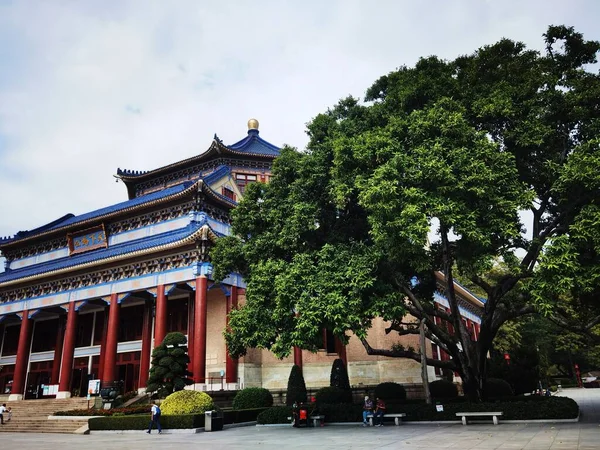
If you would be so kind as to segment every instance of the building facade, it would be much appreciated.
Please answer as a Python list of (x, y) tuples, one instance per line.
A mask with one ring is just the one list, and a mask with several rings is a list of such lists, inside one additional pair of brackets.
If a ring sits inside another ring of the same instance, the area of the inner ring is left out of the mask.
[[(359, 340), (352, 338), (347, 347), (324, 331), (323, 350), (315, 354), (296, 349), (288, 359), (279, 360), (267, 351), (251, 349), (246, 356), (237, 360), (228, 355), (223, 335), (229, 311), (245, 300), (245, 283), (237, 273), (220, 283), (213, 283), (208, 252), (216, 240), (230, 232), (230, 211), (243, 196), (246, 184), (257, 182), (269, 183), (272, 164), (280, 149), (259, 136), (258, 122), (253, 119), (248, 122), (248, 135), (235, 144), (226, 145), (215, 135), (208, 149), (202, 154), (147, 172), (118, 170), (116, 175), (126, 186), (129, 200), (78, 216), (69, 214), (41, 227), (0, 239), (0, 250), (6, 259), (5, 270), (0, 276), (0, 394), (10, 394), (10, 399), (50, 397), (64, 398), (73, 395), (87, 395), (89, 380), (99, 380), (105, 384), (122, 382), (124, 391), (142, 390), (146, 388), (152, 348), (169, 332), (178, 331), (187, 335), (195, 389), (209, 390), (259, 386), (274, 389), (286, 387), (291, 364), (301, 365), (308, 387), (328, 385), (331, 365), (335, 358), (342, 358), (347, 364), (351, 383), (369, 385), (385, 381), (420, 382), (420, 369), (416, 362), (367, 355)], [(467, 291), (459, 289), (464, 319), (477, 336), (481, 301)], [(374, 346), (389, 346), (399, 340), (384, 334), (384, 321), (375, 321), (372, 331)], [(432, 345), (429, 353), (442, 360), (445, 356)], [(442, 294), (435, 294), (439, 307), (448, 307)], [(411, 345), (413, 337), (402, 337), (404, 345)]]

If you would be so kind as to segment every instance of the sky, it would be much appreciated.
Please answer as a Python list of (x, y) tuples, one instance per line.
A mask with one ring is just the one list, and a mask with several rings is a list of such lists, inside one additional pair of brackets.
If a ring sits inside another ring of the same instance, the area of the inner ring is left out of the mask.
[(506, 37), (526, 43), (531, 48), (542, 49), (542, 35), (549, 24), (570, 24), (590, 39), (600, 39), (600, 3), (596, 0), (524, 0), (322, 1), (220, 1), (0, 0), (0, 237), (38, 227), (68, 213), (80, 214), (127, 199), (125, 186), (113, 178), (118, 167), (147, 171), (206, 151), (215, 133), (228, 145), (246, 136), (248, 118), (259, 119), (261, 136), (274, 144), (303, 148), (307, 142), (304, 124), (349, 94), (360, 98), (377, 78), (401, 66), (414, 64), (421, 56), (437, 55), (449, 60)]

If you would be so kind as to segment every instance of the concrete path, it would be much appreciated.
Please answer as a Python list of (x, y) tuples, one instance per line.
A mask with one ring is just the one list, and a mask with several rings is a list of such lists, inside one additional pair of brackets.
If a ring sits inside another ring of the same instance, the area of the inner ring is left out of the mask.
[(188, 449), (227, 449), (238, 450), (255, 449), (272, 450), (295, 449), (333, 449), (337, 450), (352, 449), (401, 449), (405, 450), (472, 449), (505, 449), (600, 450), (600, 427), (596, 424), (567, 423), (563, 424), (530, 424), (470, 425), (466, 427), (458, 424), (436, 426), (404, 424), (398, 427), (392, 425), (379, 428), (355, 426), (327, 426), (319, 428), (297, 429), (290, 427), (253, 427), (234, 428), (212, 433), (204, 432), (197, 434), (156, 434), (148, 435), (143, 432), (132, 434), (93, 434), (88, 436), (66, 435), (12, 434), (2, 434), (1, 447), (8, 448), (34, 450), (50, 449), (73, 450), (150, 449), (154, 448), (183, 450)]
[(577, 388), (568, 388), (570, 389), (565, 389), (558, 394), (560, 396), (566, 396), (575, 400), (579, 405), (581, 414), (580, 418), (581, 422), (600, 424), (600, 389), (598, 388), (593, 389)]

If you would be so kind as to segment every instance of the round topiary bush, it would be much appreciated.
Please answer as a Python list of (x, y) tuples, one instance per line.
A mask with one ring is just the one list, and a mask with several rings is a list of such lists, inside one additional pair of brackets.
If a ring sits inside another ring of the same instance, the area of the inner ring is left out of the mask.
[(214, 404), (212, 399), (207, 393), (187, 390), (182, 390), (169, 395), (160, 405), (162, 415), (198, 414), (202, 414), (206, 411), (214, 409)]
[(393, 402), (398, 401), (402, 401), (406, 399), (406, 391), (402, 385), (394, 382), (384, 382), (376, 386), (374, 393), (375, 398), (380, 398), (386, 401)]
[(246, 388), (239, 391), (234, 398), (232, 404), (233, 409), (246, 409), (266, 407), (271, 407), (273, 404), (273, 398), (271, 393), (267, 389), (255, 387), (249, 387), (251, 388)]
[(333, 404), (348, 403), (352, 403), (352, 392), (342, 389), (335, 387), (324, 387), (318, 390), (315, 395), (317, 404)]
[(429, 386), (431, 397), (434, 399), (449, 399), (458, 397), (458, 392), (457, 388), (455, 384), (447, 380), (437, 380), (430, 383)]
[(514, 392), (512, 388), (508, 382), (502, 379), (496, 378), (489, 378), (485, 381), (484, 388), (484, 398), (497, 398), (510, 397), (514, 396)]

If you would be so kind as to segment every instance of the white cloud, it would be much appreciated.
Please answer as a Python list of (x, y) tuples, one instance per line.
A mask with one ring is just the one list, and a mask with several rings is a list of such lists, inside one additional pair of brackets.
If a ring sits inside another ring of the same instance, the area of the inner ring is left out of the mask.
[(415, 2), (405, 1), (205, 2), (187, 1), (72, 2), (22, 1), (0, 5), (0, 236), (40, 226), (68, 212), (78, 214), (126, 199), (125, 187), (112, 181), (116, 168), (151, 169), (205, 151), (215, 132), (228, 144), (245, 136), (247, 118), (258, 117), (262, 136), (275, 144), (305, 145), (304, 123), (348, 94), (360, 97), (375, 79), (401, 65), (414, 63), (418, 57), (436, 54), (449, 59), (506, 36), (538, 48), (542, 46), (541, 36), (550, 22), (574, 25), (589, 37), (597, 37), (598, 6), (592, 0), (579, 2), (539, 1), (443, 1)]

